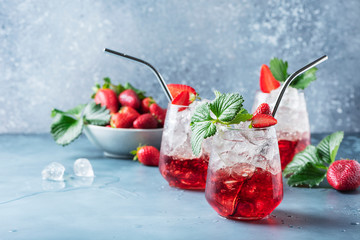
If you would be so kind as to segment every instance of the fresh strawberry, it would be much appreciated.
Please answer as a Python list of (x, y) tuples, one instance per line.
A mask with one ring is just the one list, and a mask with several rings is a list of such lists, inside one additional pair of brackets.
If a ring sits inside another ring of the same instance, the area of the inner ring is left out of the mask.
[(260, 75), (260, 90), (265, 93), (269, 93), (273, 90), (278, 88), (280, 85), (280, 84), (275, 78), (272, 74), (271, 71), (267, 65), (263, 64), (261, 68)]
[(146, 113), (139, 116), (133, 123), (133, 127), (135, 128), (142, 129), (146, 129), (157, 128), (158, 122), (150, 113)]
[(155, 103), (153, 103), (150, 107), (150, 112), (159, 122), (161, 127), (162, 126), (164, 125), (164, 123), (166, 115), (166, 109), (161, 108), (160, 106)]
[(134, 116), (131, 114), (125, 113), (121, 113), (120, 112), (113, 114), (111, 117), (110, 123), (111, 127), (116, 128), (128, 128), (132, 127), (134, 119)]
[(111, 128), (111, 125), (109, 124), (104, 127), (108, 127)]
[(184, 91), (179, 94), (173, 99), (172, 104), (176, 105), (180, 105), (187, 106), (191, 103), (189, 99), (189, 93), (188, 91)]
[(194, 88), (191, 87), (186, 85), (178, 84), (168, 84), (167, 86), (173, 98), (174, 99), (178, 97), (178, 95), (185, 91), (189, 93), (189, 103), (192, 103), (196, 98), (197, 94)]
[(109, 89), (98, 89), (96, 93), (94, 99), (95, 103), (97, 104), (101, 104), (101, 106), (106, 106), (106, 108), (110, 110), (111, 113), (115, 113), (117, 112), (119, 108), (119, 103), (116, 94), (113, 90)]
[(152, 97), (147, 97), (143, 99), (141, 103), (141, 112), (144, 113), (149, 113), (150, 111), (150, 109), (149, 109), (152, 104), (155, 103), (156, 103)]
[(338, 160), (332, 163), (329, 167), (327, 173), (327, 179), (330, 185), (335, 189), (341, 191), (347, 191), (354, 190), (360, 186), (360, 163), (355, 160), (351, 160), (345, 159), (347, 160)]
[(135, 109), (139, 109), (141, 104), (141, 102), (138, 96), (135, 91), (131, 89), (128, 89), (119, 94), (119, 101), (122, 106), (129, 106)]
[(134, 120), (140, 116), (140, 113), (133, 108), (128, 106), (122, 106), (119, 111), (121, 113), (125, 113), (130, 115), (133, 117), (133, 121)]
[(253, 118), (254, 117), (258, 114), (261, 114), (272, 115), (272, 113), (270, 109), (270, 107), (267, 103), (263, 103), (259, 105), (253, 114)]
[(160, 154), (158, 149), (152, 146), (141, 146), (137, 148), (138, 149), (131, 152), (131, 153), (135, 155), (134, 158), (134, 160), (138, 160), (143, 164), (149, 166), (158, 166)]
[(273, 117), (270, 115), (262, 114), (258, 114), (252, 118), (252, 127), (257, 128), (262, 128), (271, 126), (277, 124), (277, 120)]

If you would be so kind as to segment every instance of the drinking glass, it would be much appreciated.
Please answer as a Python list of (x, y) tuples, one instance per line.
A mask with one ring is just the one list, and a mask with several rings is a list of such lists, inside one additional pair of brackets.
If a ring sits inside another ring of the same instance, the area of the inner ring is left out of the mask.
[(191, 118), (195, 109), (201, 102), (196, 101), (189, 106), (183, 106), (171, 104), (168, 105), (161, 145), (160, 153), (159, 168), (162, 175), (168, 182), (170, 186), (185, 189), (196, 189), (201, 190), (205, 189), (207, 171), (210, 152), (210, 140), (204, 141), (201, 156), (193, 156), (190, 140), (191, 138), (191, 130), (190, 126)]
[(220, 215), (227, 218), (242, 220), (255, 220), (263, 218), (270, 214), (280, 203), (283, 197), (283, 189), (282, 174), (275, 128), (273, 127), (258, 129), (254, 128), (250, 129), (243, 123), (240, 128), (224, 128), (220, 129), (213, 139), (206, 184), (205, 195), (208, 202), (215, 210)]
[[(275, 126), (277, 135), (280, 154), (282, 170), (284, 170), (287, 164), (291, 162), (295, 154), (305, 149), (310, 143), (310, 127), (304, 92), (291, 87), (288, 87), (279, 106), (276, 114), (276, 118), (278, 122)], [(259, 105), (265, 102), (269, 104), (272, 110), (273, 108), (281, 88), (277, 88), (269, 93), (264, 93), (260, 91), (256, 92), (254, 103), (252, 109), (253, 113)]]

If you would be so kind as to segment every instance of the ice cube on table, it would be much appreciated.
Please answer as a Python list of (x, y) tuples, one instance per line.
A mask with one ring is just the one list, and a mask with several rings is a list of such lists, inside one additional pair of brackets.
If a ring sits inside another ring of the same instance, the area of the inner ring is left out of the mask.
[(42, 173), (42, 179), (47, 180), (58, 181), (62, 181), (64, 180), (63, 176), (65, 171), (65, 167), (61, 164), (57, 162), (52, 162), (43, 169), (41, 175)]
[(85, 158), (78, 158), (74, 163), (74, 172), (76, 176), (83, 177), (94, 177), (94, 174), (92, 166), (89, 160)]

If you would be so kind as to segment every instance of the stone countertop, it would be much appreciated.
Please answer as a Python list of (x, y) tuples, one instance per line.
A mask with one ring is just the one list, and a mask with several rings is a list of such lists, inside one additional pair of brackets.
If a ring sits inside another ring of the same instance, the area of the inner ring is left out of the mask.
[[(63, 148), (55, 144), (50, 135), (0, 135), (0, 210), (1, 216), (0, 239), (232, 239), (338, 239), (360, 239), (360, 190), (348, 193), (341, 193), (330, 188), (291, 188), (284, 184), (284, 198), (282, 202), (267, 219), (248, 222), (235, 221), (222, 218), (207, 204), (203, 192), (195, 191), (187, 191), (171, 188), (160, 174), (157, 167), (146, 167), (134, 161), (105, 158), (100, 150), (94, 148), (84, 136), (69, 146)], [(338, 153), (338, 158), (343, 157), (359, 159), (360, 149), (360, 134), (346, 134)], [(66, 167), (65, 175), (66, 181), (62, 183), (41, 180), (41, 170), (52, 161), (60, 162)], [(92, 164), (96, 177), (88, 179), (75, 178), (72, 167), (75, 160), (81, 157), (88, 158)], [(313, 134), (312, 142), (316, 144), (327, 134)]]

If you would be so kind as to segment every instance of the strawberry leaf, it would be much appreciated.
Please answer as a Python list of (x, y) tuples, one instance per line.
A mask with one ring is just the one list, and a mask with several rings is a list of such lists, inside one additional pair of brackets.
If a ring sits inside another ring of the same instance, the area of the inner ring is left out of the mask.
[(227, 123), (232, 124), (239, 124), (240, 122), (244, 122), (250, 120), (253, 116), (252, 114), (246, 113), (241, 113), (239, 112), (235, 117), (234, 119)]
[(79, 119), (83, 110), (86, 105), (87, 104), (81, 104), (65, 112), (58, 109), (53, 109), (51, 113), (51, 117), (53, 118), (54, 117), (58, 114), (67, 115), (71, 115), (75, 116), (75, 118)]
[(312, 163), (318, 165), (319, 163), (318, 158), (319, 160), (319, 158), (316, 147), (311, 145), (308, 145), (305, 150), (295, 155), (293, 159), (286, 167), (283, 172), (284, 176), (291, 174), (295, 174), (304, 166), (308, 163)]
[(84, 114), (85, 122), (89, 124), (98, 125), (106, 125), (108, 122), (109, 124), (110, 118), (111, 116), (109, 110), (104, 106), (99, 105), (101, 104), (95, 104), (94, 102), (90, 102), (92, 103), (87, 104), (84, 110)]
[(291, 186), (299, 186), (303, 185), (311, 187), (317, 186), (318, 185), (322, 182), (326, 175), (326, 170), (321, 169), (317, 167), (311, 162), (307, 162), (306, 164), (302, 166), (299, 170), (288, 179), (288, 185)]
[(316, 80), (316, 71), (319, 70), (315, 67), (310, 69), (296, 78), (294, 80), (290, 85), (292, 87), (298, 89), (304, 89), (312, 82)]
[(323, 162), (330, 164), (334, 162), (339, 147), (344, 136), (344, 132), (340, 131), (338, 131), (324, 138), (317, 146), (318, 151), (319, 155)]
[(56, 143), (63, 146), (67, 145), (76, 139), (81, 135), (84, 123), (82, 118), (78, 119), (75, 119), (69, 116), (63, 115), (58, 113), (55, 117), (51, 126), (51, 133)]
[(191, 119), (191, 127), (192, 131), (191, 140), (192, 150), (195, 156), (197, 156), (200, 154), (201, 150), (202, 143), (204, 139), (214, 135), (216, 132), (216, 126), (213, 122), (213, 118), (211, 117), (210, 112), (209, 103), (206, 103), (201, 105), (196, 108), (194, 114)]
[(283, 60), (276, 58), (274, 58), (270, 60), (270, 68), (271, 72), (275, 78), (277, 80), (280, 82), (285, 82), (285, 81), (289, 75), (287, 72), (288, 64), (288, 62), (286, 61), (284, 62)]
[(223, 94), (219, 96), (212, 102), (211, 102), (209, 106), (211, 111), (212, 111), (217, 118), (219, 120), (223, 122), (229, 122), (234, 119), (237, 113), (241, 110), (243, 101), (244, 101), (241, 95), (237, 94)]

